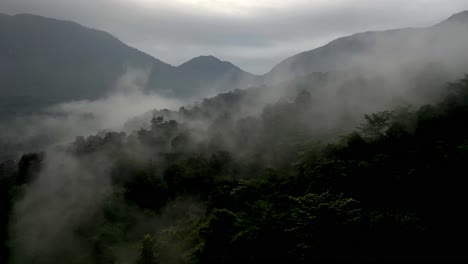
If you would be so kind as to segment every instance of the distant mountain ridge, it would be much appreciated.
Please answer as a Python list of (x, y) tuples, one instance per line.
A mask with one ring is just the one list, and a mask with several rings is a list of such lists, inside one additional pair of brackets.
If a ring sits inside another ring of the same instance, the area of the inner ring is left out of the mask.
[(218, 93), (245, 86), (257, 77), (231, 64), (214, 58), (208, 59), (194, 59), (178, 67), (167, 64), (125, 44), (108, 33), (84, 27), (76, 23), (27, 14), (13, 15), (0, 15), (0, 106), (5, 114), (20, 110), (33, 111), (39, 106), (73, 100), (92, 99), (100, 98), (112, 90), (118, 78), (123, 75), (128, 68), (148, 68), (150, 72), (146, 89), (179, 98), (190, 98), (196, 96), (204, 96), (208, 93)]
[(408, 28), (383, 31), (374, 31), (359, 33), (336, 39), (325, 45), (310, 51), (306, 51), (285, 59), (264, 76), (267, 83), (281, 81), (307, 75), (314, 72), (323, 72), (340, 71), (359, 68), (373, 69), (373, 65), (385, 60), (395, 61), (399, 59), (406, 62), (410, 56), (418, 60), (424, 60), (444, 63), (455, 58), (443, 58), (444, 56), (458, 52), (457, 64), (466, 60), (468, 53), (468, 10), (453, 15), (442, 22), (427, 28)]
[[(456, 14), (436, 25), (426, 28), (410, 28), (359, 33), (337, 39), (324, 46), (289, 57), (277, 65), (269, 72), (262, 76), (257, 76), (244, 71), (229, 62), (222, 61), (212, 56), (198, 56), (176, 67), (163, 62), (125, 44), (106, 32), (87, 28), (75, 23), (26, 14), (12, 16), (0, 14), (0, 99), (1, 115), (10, 115), (19, 111), (34, 112), (41, 106), (73, 100), (96, 99), (104, 96), (112, 90), (116, 81), (129, 68), (141, 68), (150, 69), (146, 89), (177, 98), (203, 98), (236, 89), (264, 85), (273, 85), (298, 79), (314, 73), (343, 72), (356, 76), (376, 74), (374, 79), (386, 75), (390, 78), (405, 77), (405, 82), (420, 82), (418, 85), (423, 86), (434, 80), (440, 83), (457, 78), (468, 71), (468, 10)], [(420, 83), (423, 75), (438, 77)]]

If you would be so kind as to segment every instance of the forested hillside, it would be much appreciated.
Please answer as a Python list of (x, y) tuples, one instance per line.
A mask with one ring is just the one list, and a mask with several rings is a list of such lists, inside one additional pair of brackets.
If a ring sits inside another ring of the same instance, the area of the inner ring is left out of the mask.
[(468, 113), (468, 76), (443, 88), (438, 103), (397, 108), (365, 115), (353, 133), (342, 134), (336, 129), (322, 130), (314, 124), (315, 119), (322, 121), (323, 112), (317, 112), (314, 95), (305, 90), (298, 90), (295, 97), (282, 99), (259, 110), (257, 115), (235, 115), (239, 110), (227, 105), (209, 105), (215, 102), (235, 102), (243, 92), (225, 94), (191, 108), (181, 108), (178, 112), (156, 111), (148, 126), (132, 133), (114, 132), (85, 137), (77, 137), (74, 142), (49, 152), (24, 155), (19, 162), (7, 161), (0, 166), (1, 220), (2, 264), (9, 258), (12, 263), (62, 263), (65, 258), (70, 263), (252, 263), (267, 262), (304, 263), (327, 261), (467, 260), (468, 256), (462, 238), (468, 235), (464, 210), (464, 188), (465, 166), (468, 156), (468, 129), (465, 123)]

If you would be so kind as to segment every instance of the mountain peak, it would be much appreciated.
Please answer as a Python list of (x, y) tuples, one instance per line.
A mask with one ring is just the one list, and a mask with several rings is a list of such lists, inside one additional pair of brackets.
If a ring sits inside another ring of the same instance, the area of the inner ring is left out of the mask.
[(233, 69), (240, 70), (238, 67), (231, 63), (226, 61), (223, 61), (211, 55), (202, 55), (204, 56), (199, 56), (192, 59), (184, 63), (179, 66), (180, 69), (190, 69), (198, 71), (214, 71), (216, 72), (221, 71), (225, 71)]
[(185, 67), (189, 65), (199, 65), (201, 64), (206, 65), (223, 63), (224, 62), (214, 56), (210, 55), (203, 55), (194, 58), (180, 65), (179, 67)]
[(202, 86), (208, 87), (213, 86), (213, 83), (210, 84), (210, 80), (215, 80), (215, 84), (220, 87), (224, 87), (224, 91), (226, 91), (241, 87), (246, 87), (251, 85), (256, 80), (256, 76), (242, 70), (230, 62), (221, 60), (211, 55), (205, 55), (196, 57), (184, 63), (176, 68), (179, 70), (180, 76), (190, 76), (192, 81), (202, 84)]
[(220, 61), (222, 61), (216, 57), (212, 55), (203, 55), (199, 56), (193, 59), (205, 60)]

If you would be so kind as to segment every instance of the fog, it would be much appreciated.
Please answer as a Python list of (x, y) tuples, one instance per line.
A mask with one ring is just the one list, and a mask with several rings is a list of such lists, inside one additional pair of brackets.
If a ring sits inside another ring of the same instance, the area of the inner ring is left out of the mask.
[[(183, 260), (182, 249), (188, 247), (191, 243), (164, 233), (165, 229), (183, 228), (200, 220), (204, 212), (204, 205), (195, 198), (187, 197), (181, 197), (167, 203), (157, 215), (127, 204), (123, 200), (124, 190), (113, 189), (110, 176), (112, 165), (112, 153), (105, 154), (101, 153), (85, 158), (78, 158), (61, 151), (48, 151), (43, 162), (42, 169), (36, 180), (24, 189), (24, 197), (15, 206), (11, 218), (10, 234), (12, 250), (11, 263), (53, 263), (66, 259), (70, 263), (79, 263), (96, 259), (103, 261), (112, 260), (118, 263), (133, 263), (137, 260), (140, 244), (140, 240), (145, 233), (157, 234), (157, 245), (165, 253), (160, 257), (166, 263), (179, 263)], [(106, 222), (106, 213), (111, 211), (121, 218), (123, 214), (132, 221), (132, 226), (125, 230), (125, 239), (116, 240), (107, 233), (114, 228), (119, 228), (111, 222)], [(96, 238), (105, 239), (112, 250), (102, 255), (96, 255), (96, 250), (81, 236), (86, 235), (86, 229), (105, 223), (109, 230), (94, 229)]]
[(174, 99), (169, 99), (154, 93), (149, 93), (145, 91), (146, 84), (149, 77), (150, 69), (139, 69), (129, 68), (126, 73), (118, 79), (112, 93), (104, 98), (93, 101), (85, 100), (68, 102), (47, 107), (35, 115), (17, 116), (7, 122), (0, 123), (0, 142), (5, 145), (4, 153), (0, 153), (7, 157), (16, 158), (22, 153), (38, 151), (70, 142), (77, 136), (85, 136), (95, 134), (101, 131), (120, 131), (127, 120), (152, 109), (177, 109), (185, 103)]

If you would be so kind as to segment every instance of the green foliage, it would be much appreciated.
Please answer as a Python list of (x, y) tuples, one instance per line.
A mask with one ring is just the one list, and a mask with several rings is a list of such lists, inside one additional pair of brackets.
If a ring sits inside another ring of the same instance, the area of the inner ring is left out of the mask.
[(147, 171), (140, 171), (135, 173), (133, 176), (124, 183), (124, 188), (126, 189), (125, 196), (126, 200), (134, 203), (142, 208), (149, 209), (157, 210), (163, 206), (167, 202), (168, 196), (168, 190), (167, 183), (163, 180), (161, 176), (153, 174)]
[(154, 252), (154, 239), (150, 234), (146, 234), (143, 239), (142, 241), (142, 245), (140, 251), (140, 255), (136, 263), (139, 264), (155, 264), (157, 263), (156, 258)]
[(183, 160), (168, 167), (164, 173), (164, 180), (166, 181), (170, 194), (170, 195), (181, 194), (206, 194), (213, 184), (213, 175), (215, 171), (212, 165), (208, 159), (200, 155), (196, 155)]
[(392, 114), (390, 111), (382, 111), (384, 112), (375, 113), (368, 115), (366, 113), (365, 117), (366, 123), (362, 124), (359, 128), (360, 131), (369, 138), (373, 140), (376, 140), (384, 137), (391, 124)]
[(342, 245), (343, 240), (350, 240), (346, 235), (357, 235), (357, 227), (360, 223), (361, 217), (361, 210), (358, 206), (358, 202), (352, 198), (345, 198), (341, 195), (335, 196), (329, 193), (315, 194), (310, 193), (303, 196), (295, 198), (291, 198), (293, 203), (291, 210), (287, 232), (292, 232), (295, 238), (296, 248), (293, 250), (304, 259), (301, 260), (316, 259), (327, 255), (326, 252), (333, 254), (332, 249), (342, 253), (348, 249), (346, 245)]

